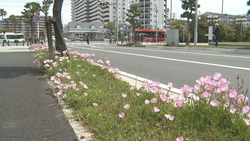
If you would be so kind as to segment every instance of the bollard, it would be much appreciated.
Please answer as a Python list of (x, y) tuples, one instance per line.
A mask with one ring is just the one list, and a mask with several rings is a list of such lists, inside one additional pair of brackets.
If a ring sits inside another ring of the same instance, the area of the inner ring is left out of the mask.
[(15, 40), (16, 46), (18, 46), (18, 42), (19, 41)]
[(25, 43), (25, 42), (24, 40), (23, 43), (23, 47)]

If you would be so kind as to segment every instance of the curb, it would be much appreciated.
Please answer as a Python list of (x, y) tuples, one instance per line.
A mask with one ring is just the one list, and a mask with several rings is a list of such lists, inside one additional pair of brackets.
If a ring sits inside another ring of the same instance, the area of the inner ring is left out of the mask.
[[(142, 86), (142, 82), (144, 81), (148, 81), (149, 83), (153, 82), (153, 81), (142, 77), (131, 74), (124, 72), (121, 71), (120, 73), (116, 75), (119, 79), (120, 78), (125, 81), (132, 85), (136, 86), (137, 88), (141, 88)], [(169, 91), (170, 93), (170, 98), (173, 98), (178, 95), (181, 95), (182, 91), (181, 93), (181, 90), (173, 87), (170, 89), (168, 88), (170, 87), (164, 84), (160, 83), (160, 87), (164, 89), (165, 91)]]

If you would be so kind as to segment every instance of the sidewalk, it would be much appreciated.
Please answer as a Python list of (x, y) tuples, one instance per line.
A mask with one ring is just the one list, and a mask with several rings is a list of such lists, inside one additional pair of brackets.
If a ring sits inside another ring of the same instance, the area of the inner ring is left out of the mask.
[(27, 46), (0, 46), (0, 86), (1, 84), (0, 93), (0, 140), (3, 141), (74, 141), (78, 140), (71, 126), (66, 118), (50, 88), (45, 78), (43, 73), (39, 70), (35, 64), (33, 64), (34, 59), (32, 54)]

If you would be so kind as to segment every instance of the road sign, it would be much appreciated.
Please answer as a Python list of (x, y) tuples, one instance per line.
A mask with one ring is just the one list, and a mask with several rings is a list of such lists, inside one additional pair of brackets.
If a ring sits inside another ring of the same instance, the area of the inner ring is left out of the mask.
[(40, 21), (40, 17), (36, 15), (33, 17), (33, 19), (35, 22), (39, 22)]

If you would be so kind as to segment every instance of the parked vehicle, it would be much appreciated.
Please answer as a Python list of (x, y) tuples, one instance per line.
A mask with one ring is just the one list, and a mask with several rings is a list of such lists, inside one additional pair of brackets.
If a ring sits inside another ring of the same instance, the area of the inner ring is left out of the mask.
[[(164, 42), (166, 39), (166, 31), (162, 30), (153, 30), (145, 28), (139, 28), (135, 29), (135, 32), (137, 36), (137, 41), (144, 42), (156, 42), (156, 36), (157, 38), (157, 42)], [(132, 40), (135, 41), (135, 36), (132, 36)]]
[[(24, 34), (20, 33), (6, 32), (7, 40), (7, 42), (12, 43), (23, 43), (25, 41)], [(0, 42), (3, 42), (3, 38), (4, 40), (3, 36), (4, 36), (2, 32), (0, 35)]]

